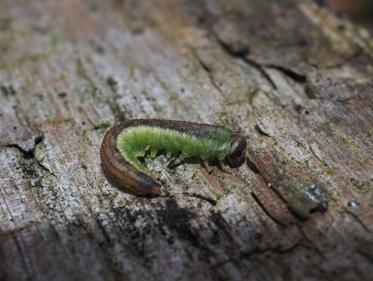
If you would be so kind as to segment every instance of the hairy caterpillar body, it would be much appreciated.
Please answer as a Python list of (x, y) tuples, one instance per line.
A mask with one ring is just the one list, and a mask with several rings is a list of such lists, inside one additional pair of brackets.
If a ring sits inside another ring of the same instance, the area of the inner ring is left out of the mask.
[(139, 196), (160, 196), (160, 186), (154, 178), (137, 158), (145, 156), (146, 152), (150, 151), (151, 156), (155, 157), (160, 150), (165, 151), (168, 156), (175, 156), (179, 155), (183, 158), (196, 156), (201, 158), (203, 161), (216, 158), (221, 163), (225, 158), (231, 167), (237, 167), (243, 163), (247, 146), (246, 139), (241, 135), (232, 132), (227, 128), (219, 126), (184, 121), (153, 119), (134, 119), (119, 124), (111, 128), (106, 134), (101, 145), (100, 154), (103, 171), (110, 181), (117, 185), (126, 189)]

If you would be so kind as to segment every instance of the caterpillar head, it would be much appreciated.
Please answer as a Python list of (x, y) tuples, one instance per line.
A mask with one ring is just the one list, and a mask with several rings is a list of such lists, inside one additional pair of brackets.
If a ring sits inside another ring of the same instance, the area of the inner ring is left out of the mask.
[(237, 167), (241, 165), (244, 161), (246, 156), (246, 152), (247, 144), (246, 140), (244, 136), (238, 134), (234, 134), (232, 137), (231, 145), (230, 146), (230, 150), (227, 156), (226, 157), (228, 164), (232, 167)]

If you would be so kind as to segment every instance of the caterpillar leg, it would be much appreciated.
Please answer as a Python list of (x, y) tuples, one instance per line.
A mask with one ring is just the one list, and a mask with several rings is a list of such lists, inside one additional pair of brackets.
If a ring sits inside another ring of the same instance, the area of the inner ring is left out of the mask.
[(182, 154), (178, 157), (180, 158), (176, 158), (171, 160), (169, 166), (168, 164), (168, 168), (173, 169), (182, 164), (183, 164), (186, 159), (190, 157), (184, 154)]
[(220, 170), (225, 173), (231, 174), (233, 172), (229, 170), (223, 165), (223, 164), (222, 160), (217, 159), (219, 160), (217, 160), (217, 165), (219, 169)]
[(150, 154), (151, 158), (154, 159), (156, 158), (158, 152), (159, 151), (155, 149), (151, 149)]
[(177, 165), (175, 163), (175, 159), (174, 158), (170, 160), (167, 165), (167, 168), (172, 169), (174, 169)]
[(146, 172), (147, 172), (147, 168), (142, 164), (144, 163), (141, 163), (137, 157), (141, 157), (142, 156), (132, 155), (129, 157), (128, 158), (129, 162), (136, 168), (141, 171)]
[(207, 164), (209, 163), (207, 161), (202, 159), (201, 162), (201, 166), (209, 173), (207, 174), (211, 174), (215, 169), (215, 168)]
[(181, 159), (183, 160), (178, 159), (174, 159), (176, 158), (172, 159), (169, 163), (167, 167), (171, 169), (173, 169), (177, 167), (182, 164), (183, 164), (183, 162), (186, 158)]

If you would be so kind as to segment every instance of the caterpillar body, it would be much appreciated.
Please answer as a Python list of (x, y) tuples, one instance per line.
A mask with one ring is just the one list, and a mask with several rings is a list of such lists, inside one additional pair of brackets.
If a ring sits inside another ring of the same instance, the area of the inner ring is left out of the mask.
[(238, 167), (244, 162), (247, 143), (244, 136), (234, 133), (225, 127), (184, 121), (153, 119), (133, 119), (119, 124), (111, 128), (106, 134), (101, 145), (100, 154), (103, 170), (108, 179), (117, 186), (124, 188), (139, 196), (160, 196), (160, 185), (139, 160), (138, 157), (144, 157), (147, 151), (150, 151), (151, 156), (155, 157), (160, 150), (165, 151), (167, 156), (196, 157), (200, 157), (203, 161), (211, 159), (216, 159), (221, 163), (225, 158), (231, 167)]

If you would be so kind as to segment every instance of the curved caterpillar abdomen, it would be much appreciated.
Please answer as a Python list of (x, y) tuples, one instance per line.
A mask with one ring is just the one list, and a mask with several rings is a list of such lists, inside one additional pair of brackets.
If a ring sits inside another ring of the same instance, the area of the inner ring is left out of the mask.
[(117, 125), (112, 128), (107, 132), (101, 145), (100, 154), (104, 172), (111, 182), (121, 187), (128, 189), (137, 195), (144, 196), (156, 196), (160, 195), (160, 186), (154, 178), (146, 169), (138, 159), (138, 157), (143, 157), (149, 149), (152, 157), (156, 156), (158, 151), (162, 150), (166, 152), (168, 156), (175, 156), (181, 154), (182, 157), (187, 157), (196, 156), (204, 160), (215, 158), (219, 161), (226, 159), (231, 167), (238, 167), (244, 161), (247, 143), (244, 137), (238, 134), (232, 133), (229, 129), (219, 126), (182, 121), (154, 119), (133, 119)]

